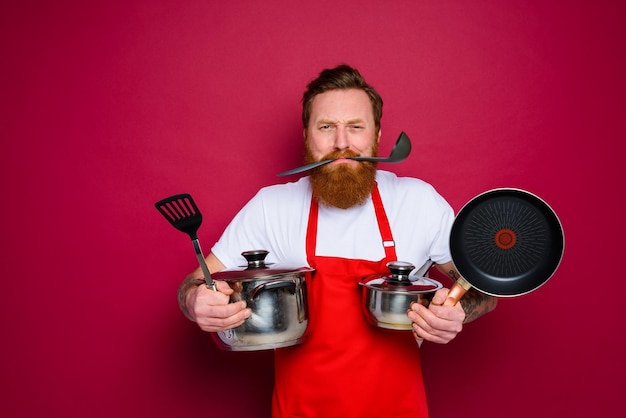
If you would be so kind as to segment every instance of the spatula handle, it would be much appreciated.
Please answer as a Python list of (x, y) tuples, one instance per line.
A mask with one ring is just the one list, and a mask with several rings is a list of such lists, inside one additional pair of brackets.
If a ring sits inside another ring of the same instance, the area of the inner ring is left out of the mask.
[(214, 282), (212, 278), (201, 249), (200, 244), (198, 239), (193, 239), (192, 241), (197, 258), (204, 276), (205, 280), (206, 286), (214, 291), (217, 290)]

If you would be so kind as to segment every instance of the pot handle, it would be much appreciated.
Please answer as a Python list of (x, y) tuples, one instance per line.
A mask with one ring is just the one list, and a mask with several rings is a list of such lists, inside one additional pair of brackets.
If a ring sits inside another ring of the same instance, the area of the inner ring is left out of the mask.
[(296, 284), (295, 280), (271, 280), (260, 284), (250, 291), (249, 296), (253, 300), (259, 293), (263, 291), (277, 289), (287, 287), (289, 287), (290, 293), (295, 293), (296, 289)]

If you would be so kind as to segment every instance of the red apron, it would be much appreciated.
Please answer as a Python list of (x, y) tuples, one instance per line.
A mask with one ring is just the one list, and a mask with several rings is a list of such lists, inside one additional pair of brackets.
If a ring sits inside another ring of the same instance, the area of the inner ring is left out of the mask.
[(386, 254), (384, 259), (379, 261), (357, 260), (333, 257), (316, 256), (318, 208), (316, 199), (312, 199), (306, 238), (306, 250), (309, 263), (316, 271), (310, 284), (309, 303), (310, 312), (309, 335), (303, 344), (275, 350), (275, 384), (273, 398), (273, 417), (365, 418), (398, 417), (415, 418), (428, 416), (426, 399), (422, 378), (419, 349), (411, 332), (380, 329), (368, 324), (362, 311), (360, 279), (365, 276), (388, 271), (386, 263), (397, 260), (390, 227), (378, 190), (375, 185), (372, 195), (377, 220)]

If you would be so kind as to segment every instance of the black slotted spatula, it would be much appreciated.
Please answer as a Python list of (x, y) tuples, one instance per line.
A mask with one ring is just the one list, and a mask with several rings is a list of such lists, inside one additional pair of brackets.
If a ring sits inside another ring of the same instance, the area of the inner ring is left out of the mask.
[(192, 241), (196, 255), (205, 279), (206, 286), (213, 290), (217, 290), (215, 284), (211, 277), (210, 273), (202, 252), (198, 238), (197, 232), (202, 222), (202, 215), (192, 198), (190, 194), (179, 194), (165, 198), (155, 203), (156, 208), (168, 221), (173, 226), (180, 231), (189, 235)]

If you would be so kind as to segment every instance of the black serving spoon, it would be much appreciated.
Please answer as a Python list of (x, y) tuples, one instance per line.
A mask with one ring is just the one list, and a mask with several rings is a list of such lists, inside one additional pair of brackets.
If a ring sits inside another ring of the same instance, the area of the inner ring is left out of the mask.
[[(402, 131), (388, 157), (362, 157), (364, 156), (348, 157), (348, 159), (359, 161), (381, 162), (388, 163), (397, 163), (406, 159), (410, 153), (411, 149), (411, 143), (409, 137)], [(278, 176), (286, 176), (310, 170), (334, 161), (334, 160), (329, 159), (317, 162), (286, 171), (278, 174)]]

